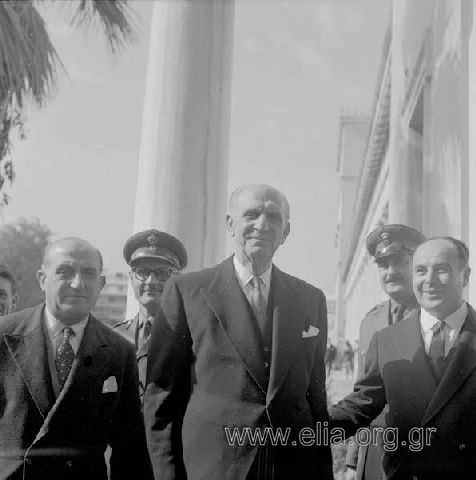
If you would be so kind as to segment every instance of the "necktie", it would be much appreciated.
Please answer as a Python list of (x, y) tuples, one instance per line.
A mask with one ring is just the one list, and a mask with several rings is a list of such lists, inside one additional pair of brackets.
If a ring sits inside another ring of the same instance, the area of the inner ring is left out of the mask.
[(151, 321), (147, 319), (145, 321), (143, 325), (143, 342), (146, 342), (148, 339), (151, 333), (152, 326), (152, 322)]
[(62, 389), (70, 372), (75, 355), (72, 347), (70, 341), (70, 337), (74, 335), (73, 329), (69, 327), (65, 327), (62, 332), (63, 336), (57, 348), (55, 362), (56, 370), (61, 390)]
[(253, 287), (251, 297), (251, 305), (257, 320), (261, 332), (264, 332), (264, 330), (266, 319), (266, 302), (261, 289), (262, 279), (256, 275), (252, 280)]
[(404, 316), (406, 309), (407, 308), (403, 305), (399, 305), (395, 310), (394, 312), (393, 319), (393, 323), (396, 323), (402, 320)]
[(436, 377), (439, 382), (442, 376), (444, 371), (445, 349), (445, 321), (440, 321), (434, 326), (433, 334), (428, 353), (428, 356), (432, 367)]

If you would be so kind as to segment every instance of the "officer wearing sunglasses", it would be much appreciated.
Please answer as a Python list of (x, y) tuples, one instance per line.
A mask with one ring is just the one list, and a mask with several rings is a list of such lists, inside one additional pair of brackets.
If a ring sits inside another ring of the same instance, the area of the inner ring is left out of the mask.
[(139, 374), (141, 399), (142, 401), (146, 385), (145, 381), (146, 375), (147, 353), (152, 325), (158, 309), (162, 292), (166, 282), (173, 275), (179, 274), (187, 264), (187, 251), (181, 242), (171, 234), (153, 229), (135, 233), (126, 241), (123, 251), (124, 259), (130, 267), (129, 278), (136, 298), (139, 304), (139, 311), (133, 318), (119, 323), (112, 327), (136, 346)]

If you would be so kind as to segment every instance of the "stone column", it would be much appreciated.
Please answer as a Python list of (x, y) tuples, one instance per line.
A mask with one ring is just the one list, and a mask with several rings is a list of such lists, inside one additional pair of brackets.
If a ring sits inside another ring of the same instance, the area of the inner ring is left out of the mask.
[(215, 263), (223, 258), (225, 251), (225, 219), (227, 184), (234, 7), (234, 0), (155, 0), (152, 10), (151, 31), (139, 160), (134, 226), (134, 232), (153, 227), (175, 234), (185, 245), (189, 254), (189, 270), (196, 270)]
[(463, 156), (463, 174), (468, 180), (462, 189), (463, 221), (467, 221), (469, 227), (463, 229), (463, 240), (467, 241), (470, 253), (470, 261), (473, 271), (470, 277), (469, 292), (469, 301), (472, 305), (476, 305), (476, 265), (475, 261), (476, 251), (476, 8), (471, 0), (463, 0), (462, 5), (462, 60), (463, 66), (462, 73), (464, 94), (462, 103), (467, 112), (462, 112), (464, 129), (462, 146)]

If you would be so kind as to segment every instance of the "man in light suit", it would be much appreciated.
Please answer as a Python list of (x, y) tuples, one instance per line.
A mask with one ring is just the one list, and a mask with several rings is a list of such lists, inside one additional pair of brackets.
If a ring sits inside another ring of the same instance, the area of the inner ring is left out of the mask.
[[(171, 279), (165, 287), (158, 316), (152, 331), (144, 409), (148, 445), (156, 479), (221, 480), (263, 480), (296, 478), (305, 479), (333, 479), (329, 445), (305, 445), (299, 442), (299, 430), (305, 427), (315, 430), (317, 422), (327, 421), (324, 360), (327, 337), (327, 315), (325, 298), (321, 290), (281, 271), (271, 263), (275, 252), (285, 241), (290, 230), (288, 201), (280, 192), (268, 185), (247, 185), (232, 192), (226, 223), (235, 245), (234, 255), (215, 267)], [(276, 434), (278, 428), (288, 432), (288, 439), (273, 446), (270, 441), (254, 442), (247, 434)], [(240, 439), (233, 435), (245, 435)]]
[(181, 242), (171, 234), (152, 229), (133, 234), (125, 243), (123, 251), (124, 259), (130, 267), (129, 278), (135, 297), (139, 304), (139, 311), (133, 318), (119, 322), (112, 327), (135, 346), (139, 373), (139, 386), (142, 405), (145, 390), (147, 362), (147, 354), (149, 346), (151, 329), (159, 307), (162, 293), (166, 282), (171, 276), (176, 275), (187, 266), (187, 251)]
[(107, 444), (111, 446), (110, 479), (153, 478), (146, 447), (144, 427), (140, 409), (137, 368), (134, 349), (128, 342), (95, 319), (90, 313), (104, 284), (101, 253), (84, 239), (67, 238), (48, 245), (38, 277), (41, 287), (45, 291), (46, 304), (18, 312), (0, 319), (0, 478), (12, 480), (64, 480), (107, 480), (107, 475), (104, 454)]
[(454, 478), (471, 478), (476, 468), (476, 416), (474, 412), (474, 399), (476, 395), (476, 315), (473, 309), (463, 301), (463, 291), (469, 280), (468, 251), (463, 242), (450, 237), (439, 237), (425, 241), (416, 249), (413, 259), (413, 284), (416, 297), (422, 309), (413, 311), (406, 320), (392, 325), (374, 334), (367, 353), (364, 373), (356, 383), (353, 392), (330, 410), (331, 426), (344, 428), (347, 434), (353, 434), (358, 427), (367, 425), (389, 403), (384, 436), (387, 440), (383, 462), (386, 479), (439, 480)]
[[(424, 239), (423, 235), (413, 228), (399, 224), (388, 224), (377, 228), (370, 233), (366, 240), (366, 246), (369, 253), (373, 258), (378, 268), (379, 277), (382, 288), (389, 297), (386, 301), (377, 305), (367, 313), (360, 324), (359, 343), (356, 379), (364, 372), (364, 360), (371, 338), (375, 332), (404, 319), (408, 315), (418, 306), (412, 287), (412, 256), (415, 249)], [(352, 439), (348, 447), (346, 458), (346, 480), (382, 480), (384, 476), (381, 463), (384, 452), (382, 441), (382, 435), (376, 434), (376, 441), (370, 444), (365, 443), (366, 431), (363, 435), (364, 443), (359, 446), (358, 439)], [(370, 426), (375, 429), (386, 426), (385, 419), (387, 409), (386, 407)]]

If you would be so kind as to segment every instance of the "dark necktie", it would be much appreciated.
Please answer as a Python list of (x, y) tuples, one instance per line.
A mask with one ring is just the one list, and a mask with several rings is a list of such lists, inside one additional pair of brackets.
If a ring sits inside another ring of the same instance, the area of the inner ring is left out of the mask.
[(445, 349), (445, 322), (440, 320), (434, 328), (429, 350), (428, 355), (430, 362), (436, 377), (439, 382), (442, 376), (444, 371)]
[(148, 319), (144, 321), (143, 326), (143, 342), (145, 343), (148, 339), (151, 333), (152, 326), (152, 322)]
[(73, 329), (69, 327), (65, 327), (62, 332), (62, 338), (57, 348), (55, 360), (55, 364), (60, 387), (62, 389), (70, 372), (75, 355), (72, 347), (70, 341), (70, 337), (74, 335)]
[(404, 305), (400, 305), (395, 309), (393, 317), (393, 323), (396, 323), (402, 320), (406, 311), (406, 307)]
[(264, 332), (265, 325), (266, 319), (266, 303), (261, 287), (263, 281), (260, 277), (256, 276), (252, 278), (252, 282), (251, 305), (257, 320), (261, 332)]

